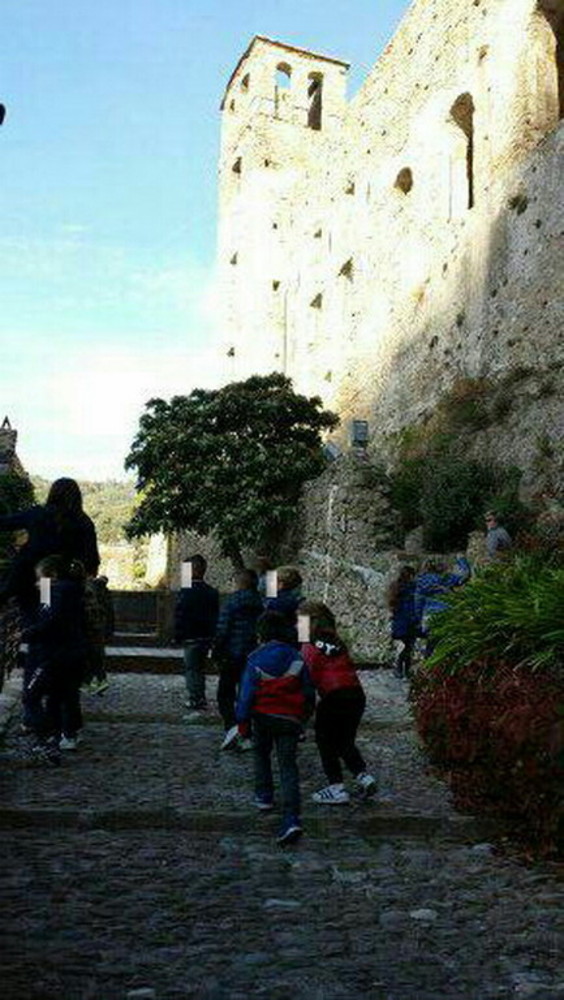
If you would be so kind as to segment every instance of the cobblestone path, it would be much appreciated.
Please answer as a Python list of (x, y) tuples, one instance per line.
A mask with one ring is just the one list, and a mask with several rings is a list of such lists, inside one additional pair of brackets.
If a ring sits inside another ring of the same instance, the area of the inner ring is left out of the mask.
[(376, 801), (343, 807), (316, 807), (308, 798), (324, 782), (311, 736), (301, 748), (305, 836), (299, 844), (281, 850), (274, 841), (278, 817), (252, 812), (250, 755), (221, 754), (218, 719), (193, 727), (182, 721), (182, 678), (144, 675), (115, 676), (105, 697), (85, 699), (87, 723), (83, 745), (57, 769), (30, 764), (13, 718), (0, 753), (2, 808), (0, 821), (2, 945), (0, 988), (1, 1000), (315, 1000), (486, 1000), (491, 997), (564, 998), (564, 871), (556, 865), (528, 867), (495, 851), (483, 826), (452, 811), (445, 788), (428, 773), (418, 751), (400, 682), (383, 672), (363, 677), (369, 700), (360, 743), (371, 765), (380, 772), (381, 794)]

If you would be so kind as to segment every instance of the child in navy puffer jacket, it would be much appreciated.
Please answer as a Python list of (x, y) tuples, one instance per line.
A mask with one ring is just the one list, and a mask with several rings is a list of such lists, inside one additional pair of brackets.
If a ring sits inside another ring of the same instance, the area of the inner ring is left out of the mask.
[(29, 642), (30, 678), (26, 695), (26, 700), (33, 731), (38, 741), (34, 748), (40, 754), (45, 750), (49, 758), (56, 759), (56, 749), (76, 750), (82, 722), (80, 699), (80, 688), (86, 650), (86, 630), (84, 600), (84, 569), (78, 561), (69, 563), (63, 557), (55, 555), (44, 558), (37, 566), (37, 578), (50, 581), (50, 593), (47, 603), (41, 603), (33, 620), (24, 631), (23, 638)]
[(297, 746), (303, 731), (303, 724), (313, 711), (315, 695), (303, 658), (295, 646), (287, 642), (288, 626), (283, 614), (266, 611), (257, 622), (257, 633), (261, 644), (248, 658), (241, 682), (236, 714), (241, 736), (247, 737), (251, 720), (254, 743), (255, 783), (255, 805), (262, 810), (273, 809), (274, 788), (271, 761), (272, 749), (276, 748), (280, 777), (283, 819), (278, 841), (282, 845), (291, 843), (301, 835), (299, 774), (297, 762)]
[(334, 616), (326, 605), (316, 602), (306, 602), (300, 606), (300, 615), (309, 617), (310, 641), (302, 647), (302, 654), (319, 699), (316, 712), (315, 725), (316, 740), (322, 764), (330, 785), (313, 794), (313, 801), (320, 804), (346, 804), (351, 799), (343, 783), (342, 760), (352, 774), (364, 796), (374, 794), (377, 786), (375, 778), (366, 771), (366, 764), (355, 742), (357, 730), (365, 708), (366, 698), (355, 668), (345, 646), (338, 637)]

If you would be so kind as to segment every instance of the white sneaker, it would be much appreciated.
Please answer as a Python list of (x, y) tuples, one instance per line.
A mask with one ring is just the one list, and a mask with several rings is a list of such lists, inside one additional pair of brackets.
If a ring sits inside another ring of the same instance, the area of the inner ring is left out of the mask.
[(64, 751), (75, 751), (81, 741), (80, 736), (73, 737), (67, 737), (63, 735), (59, 742), (59, 750)]
[(364, 772), (356, 776), (355, 780), (360, 787), (365, 796), (370, 796), (376, 793), (377, 789), (377, 783), (375, 778), (371, 774)]
[(238, 736), (238, 737), (235, 743), (235, 748), (240, 752), (247, 752), (253, 750), (254, 745), (252, 739), (244, 737)]
[(349, 794), (342, 784), (332, 784), (316, 792), (312, 796), (312, 801), (319, 804), (345, 804), (349, 802), (350, 798)]
[(237, 725), (234, 725), (225, 732), (225, 735), (220, 748), (222, 751), (231, 748), (235, 743), (239, 734), (238, 727)]
[(196, 724), (206, 718), (206, 711), (197, 709), (193, 709), (182, 716), (182, 720), (187, 723)]

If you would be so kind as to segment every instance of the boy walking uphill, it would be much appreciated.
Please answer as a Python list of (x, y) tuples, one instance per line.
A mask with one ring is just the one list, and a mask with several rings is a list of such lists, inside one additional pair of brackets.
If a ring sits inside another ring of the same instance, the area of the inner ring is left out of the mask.
[(313, 794), (312, 799), (319, 804), (345, 804), (351, 800), (343, 782), (342, 760), (353, 776), (360, 790), (365, 795), (375, 794), (377, 786), (375, 778), (366, 771), (366, 765), (355, 742), (357, 730), (365, 708), (366, 698), (355, 668), (345, 646), (338, 637), (332, 612), (323, 603), (309, 602), (301, 606), (300, 613), (309, 616), (311, 641), (302, 647), (302, 654), (319, 698), (316, 712), (315, 727), (316, 740), (324, 771), (329, 782), (328, 786)]
[(295, 647), (287, 642), (287, 620), (277, 612), (266, 612), (257, 622), (257, 631), (261, 645), (249, 656), (242, 679), (236, 714), (241, 736), (247, 736), (251, 719), (254, 742), (255, 785), (255, 805), (262, 810), (271, 810), (274, 804), (274, 787), (271, 760), (272, 750), (276, 748), (280, 780), (283, 818), (278, 840), (281, 845), (292, 843), (301, 836), (299, 774), (297, 760), (297, 746), (303, 730), (303, 724), (313, 709), (315, 695), (302, 657)]
[(182, 588), (178, 594), (175, 611), (175, 641), (184, 645), (184, 657), (185, 675), (188, 698), (187, 705), (191, 711), (188, 717), (189, 721), (198, 720), (207, 708), (205, 684), (205, 662), (214, 637), (219, 609), (219, 592), (204, 581), (208, 561), (198, 553), (186, 561), (191, 563), (191, 586)]

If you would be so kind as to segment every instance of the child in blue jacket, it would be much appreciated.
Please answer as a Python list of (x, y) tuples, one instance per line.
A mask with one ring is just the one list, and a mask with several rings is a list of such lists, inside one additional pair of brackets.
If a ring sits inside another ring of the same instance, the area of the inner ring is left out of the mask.
[(299, 771), (297, 761), (297, 746), (303, 731), (303, 724), (313, 711), (315, 702), (315, 692), (302, 656), (295, 647), (287, 641), (288, 627), (286, 618), (278, 612), (266, 611), (257, 622), (257, 632), (261, 644), (248, 658), (242, 678), (236, 713), (240, 734), (247, 737), (251, 720), (254, 743), (255, 785), (255, 805), (262, 810), (271, 810), (274, 804), (274, 787), (271, 760), (272, 749), (276, 748), (279, 769), (283, 819), (278, 841), (281, 845), (292, 843), (301, 836)]

